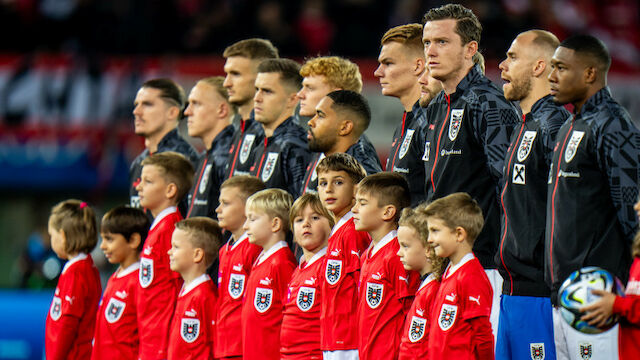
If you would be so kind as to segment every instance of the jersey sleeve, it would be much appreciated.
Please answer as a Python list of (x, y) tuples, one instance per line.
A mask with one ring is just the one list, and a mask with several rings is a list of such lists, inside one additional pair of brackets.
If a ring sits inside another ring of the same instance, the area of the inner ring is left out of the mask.
[(390, 270), (390, 281), (398, 297), (404, 303), (404, 311), (407, 312), (413, 300), (418, 285), (417, 283), (419, 279), (415, 271), (406, 271), (397, 256), (393, 257), (388, 263)]
[(469, 274), (464, 277), (459, 290), (460, 302), (463, 306), (462, 319), (467, 320), (479, 317), (487, 317), (487, 322), (491, 312), (493, 293), (489, 282), (486, 278), (476, 275), (484, 275), (484, 273), (479, 274)]
[(613, 307), (613, 313), (618, 314), (626, 319), (630, 323), (639, 326), (640, 324), (640, 296), (627, 295), (626, 297), (616, 296)]
[(488, 318), (474, 318), (470, 320), (471, 324), (472, 333), (471, 337), (476, 357), (475, 358), (479, 360), (494, 360), (494, 338), (492, 332), (491, 324)]

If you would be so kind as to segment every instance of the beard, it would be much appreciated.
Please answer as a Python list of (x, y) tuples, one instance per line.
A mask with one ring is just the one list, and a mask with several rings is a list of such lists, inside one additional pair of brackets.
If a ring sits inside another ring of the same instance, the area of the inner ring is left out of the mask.
[(529, 76), (525, 76), (514, 79), (510, 83), (509, 90), (504, 93), (505, 98), (510, 101), (519, 101), (527, 97), (531, 91), (533, 86), (532, 78)]
[(436, 90), (429, 88), (427, 94), (421, 94), (421, 96), (419, 99), (419, 103), (420, 107), (424, 108), (428, 107), (430, 103), (437, 95), (441, 90), (441, 89)]
[(331, 138), (320, 138), (316, 137), (312, 130), (310, 128), (309, 131), (312, 135), (311, 141), (309, 139), (308, 145), (310, 152), (324, 153), (328, 152), (333, 146), (336, 142)]

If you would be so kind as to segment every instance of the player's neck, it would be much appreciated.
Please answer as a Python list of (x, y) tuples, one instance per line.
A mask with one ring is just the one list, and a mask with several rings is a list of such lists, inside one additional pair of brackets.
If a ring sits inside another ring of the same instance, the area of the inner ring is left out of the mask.
[(337, 221), (338, 221), (344, 217), (351, 209), (353, 206), (354, 203), (353, 200), (351, 206), (348, 206), (336, 213), (334, 213), (334, 215)]
[(573, 103), (575, 109), (575, 113), (578, 114), (581, 112), (582, 108), (587, 101), (599, 91), (604, 87), (607, 85), (605, 84), (594, 84), (594, 85), (590, 87), (585, 97)]
[(383, 224), (376, 229), (368, 231), (371, 237), (374, 246), (378, 244), (387, 234), (394, 230), (397, 230), (397, 224), (394, 222), (384, 222)]
[(531, 90), (527, 96), (521, 100), (520, 99), (519, 105), (524, 115), (530, 113), (533, 106), (537, 101), (550, 93), (550, 87), (547, 80), (545, 75), (544, 77), (545, 82), (538, 81), (541, 79), (533, 78), (533, 85)]
[(170, 207), (175, 206), (176, 206), (176, 203), (172, 200), (174, 199), (165, 199), (161, 204), (156, 207), (147, 209), (151, 212), (151, 213), (154, 218), (158, 216), (161, 212)]
[(251, 98), (251, 101), (246, 101), (248, 102), (244, 104), (237, 107), (237, 112), (240, 116), (242, 120), (247, 120), (250, 118), (251, 112), (253, 109), (253, 101)]
[(124, 261), (120, 263), (120, 270), (122, 270), (126, 269), (135, 263), (139, 260), (139, 253), (136, 251), (132, 251), (125, 259)]
[(416, 84), (405, 94), (400, 97), (401, 102), (406, 113), (407, 112), (411, 112), (415, 104), (420, 98), (421, 93), (420, 89), (420, 85), (416, 78)]
[(441, 81), (444, 90), (447, 95), (451, 95), (455, 92), (458, 85), (467, 75), (474, 66), (473, 62), (466, 64), (459, 69), (454, 72), (446, 79)]
[(472, 253), (472, 248), (465, 242), (464, 244), (460, 244), (453, 254), (452, 254), (448, 257), (452, 266), (455, 266), (459, 264), (463, 257), (470, 253)]
[(241, 228), (234, 230), (230, 230), (234, 243), (238, 241), (242, 236), (245, 232), (243, 228)]
[(339, 136), (335, 143), (330, 150), (324, 152), (326, 156), (328, 156), (337, 153), (344, 153), (352, 146), (356, 143), (357, 143), (357, 139), (355, 139), (351, 136), (350, 135), (348, 136)]
[(304, 248), (302, 248), (303, 253), (303, 257), (306, 263), (307, 263), (321, 250), (325, 247), (327, 246), (326, 240), (324, 244), (312, 250), (308, 250)]
[(272, 233), (267, 241), (265, 241), (263, 245), (260, 245), (263, 249), (264, 252), (266, 252), (270, 250), (270, 249), (281, 241), (285, 241), (286, 237), (285, 233), (283, 231), (279, 231), (275, 233)]
[(212, 149), (213, 141), (216, 137), (228, 124), (227, 120), (219, 119), (214, 127), (208, 132), (202, 136), (201, 140), (202, 140), (204, 144), (206, 149), (208, 150)]
[(280, 117), (276, 120), (267, 124), (266, 123), (262, 123), (263, 129), (266, 137), (268, 138), (272, 136), (275, 130), (276, 129), (291, 116), (287, 113), (289, 112), (284, 112), (284, 113), (280, 115)]
[(158, 146), (160, 142), (169, 132), (175, 128), (175, 126), (167, 126), (162, 130), (150, 135), (147, 137), (145, 137), (145, 148), (148, 149), (151, 154), (157, 153)]
[(184, 281), (184, 287), (186, 287), (203, 274), (206, 273), (206, 266), (204, 266), (204, 263), (193, 264), (189, 269), (180, 272), (181, 277)]

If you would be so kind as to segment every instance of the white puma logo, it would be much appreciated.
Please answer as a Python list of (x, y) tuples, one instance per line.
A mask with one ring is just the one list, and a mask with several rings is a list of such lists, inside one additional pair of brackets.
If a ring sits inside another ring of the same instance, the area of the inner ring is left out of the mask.
[(476, 297), (478, 298), (475, 298), (471, 296), (469, 296), (469, 300), (477, 303), (479, 307), (480, 305), (480, 300), (479, 302), (480, 296)]

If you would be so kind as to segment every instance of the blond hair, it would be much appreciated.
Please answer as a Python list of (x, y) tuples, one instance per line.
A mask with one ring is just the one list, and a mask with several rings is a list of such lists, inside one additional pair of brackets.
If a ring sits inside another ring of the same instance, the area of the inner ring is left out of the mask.
[(289, 213), (293, 200), (292, 196), (287, 192), (281, 189), (272, 188), (260, 191), (252, 195), (247, 199), (245, 207), (246, 209), (263, 213), (272, 218), (280, 218), (283, 223), (283, 229), (289, 229)]
[(289, 214), (289, 218), (292, 230), (293, 228), (294, 219), (302, 214), (305, 208), (308, 206), (316, 213), (328, 219), (329, 224), (332, 229), (335, 224), (335, 219), (334, 214), (325, 207), (322, 202), (319, 198), (317, 194), (313, 193), (305, 193), (297, 199), (293, 204), (290, 210)]
[(175, 224), (175, 228), (188, 234), (188, 239), (193, 247), (202, 249), (204, 253), (205, 266), (209, 267), (213, 263), (218, 256), (218, 251), (222, 243), (222, 230), (216, 221), (206, 217), (192, 217), (192, 218), (181, 220)]
[(407, 208), (403, 209), (399, 221), (399, 225), (408, 227), (414, 230), (420, 238), (423, 245), (428, 250), (427, 257), (432, 265), (432, 274), (439, 280), (440, 280), (448, 263), (448, 259), (436, 256), (432, 245), (428, 243), (428, 238), (429, 234), (427, 218), (425, 211), (427, 204), (423, 203), (414, 208)]
[(424, 49), (422, 39), (423, 26), (421, 24), (414, 23), (410, 24), (407, 24), (394, 27), (388, 30), (383, 36), (381, 40), (381, 46), (393, 42), (398, 42), (408, 49), (409, 49), (414, 53), (419, 54), (421, 58), (424, 58)]
[(65, 238), (65, 246), (64, 250), (67, 255), (78, 253), (90, 253), (95, 247), (97, 243), (97, 229), (95, 213), (91, 207), (85, 202), (79, 200), (71, 199), (60, 202), (53, 207), (49, 219), (49, 225), (57, 231), (63, 231)]
[(279, 57), (278, 49), (267, 39), (255, 38), (251, 38), (249, 39), (241, 40), (229, 46), (224, 50), (223, 55), (224, 58), (228, 58), (234, 56), (244, 57), (253, 60), (259, 60), (270, 59)]
[(160, 170), (161, 175), (166, 182), (175, 184), (177, 188), (176, 203), (180, 202), (186, 195), (190, 189), (193, 183), (194, 171), (192, 164), (188, 161), (184, 155), (176, 152), (169, 151), (151, 155), (143, 160), (142, 163), (143, 167), (147, 165), (152, 165), (157, 166)]
[(198, 80), (197, 83), (198, 84), (202, 83), (212, 87), (216, 92), (223, 99), (227, 102), (229, 101), (228, 89), (224, 87), (223, 84), (225, 78), (221, 76), (211, 76), (213, 77), (208, 77)]
[(239, 194), (243, 201), (246, 201), (248, 197), (262, 190), (266, 189), (264, 182), (258, 178), (254, 176), (248, 175), (238, 175), (230, 178), (226, 180), (221, 184), (220, 189), (233, 187), (239, 190)]
[(335, 88), (354, 91), (360, 93), (363, 85), (362, 78), (358, 65), (345, 58), (333, 56), (320, 57), (312, 58), (306, 61), (300, 70), (300, 75), (304, 77), (313, 76), (324, 76), (327, 84)]
[(432, 202), (425, 208), (424, 213), (427, 217), (431, 217), (442, 220), (449, 229), (453, 230), (459, 227), (463, 228), (467, 234), (467, 241), (472, 245), (484, 226), (484, 220), (482, 210), (476, 201), (469, 194), (460, 192), (451, 194), (447, 196), (436, 200)]

